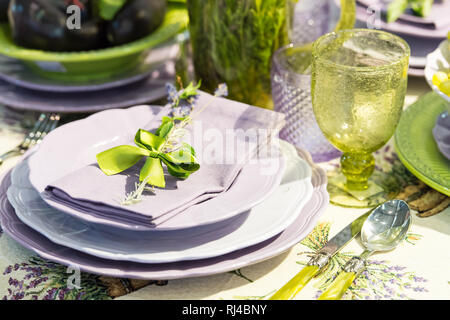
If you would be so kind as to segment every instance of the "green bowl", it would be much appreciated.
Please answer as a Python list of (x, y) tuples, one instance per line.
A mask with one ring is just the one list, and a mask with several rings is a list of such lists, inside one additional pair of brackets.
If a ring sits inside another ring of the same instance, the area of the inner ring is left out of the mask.
[(8, 24), (0, 24), (0, 54), (21, 60), (32, 70), (39, 75), (48, 78), (73, 82), (105, 79), (124, 72), (136, 66), (143, 58), (148, 50), (168, 40), (188, 27), (188, 14), (185, 6), (170, 3), (163, 24), (154, 32), (146, 37), (124, 45), (104, 49), (79, 52), (50, 52), (46, 51), (29, 49), (17, 46), (12, 40), (10, 29)]

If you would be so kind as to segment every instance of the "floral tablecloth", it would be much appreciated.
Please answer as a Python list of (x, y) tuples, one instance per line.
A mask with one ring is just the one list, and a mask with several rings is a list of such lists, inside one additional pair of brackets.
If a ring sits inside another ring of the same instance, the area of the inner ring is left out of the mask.
[[(78, 289), (70, 283), (67, 267), (42, 259), (12, 240), (8, 235), (0, 233), (0, 298), (7, 299), (253, 299), (266, 299), (298, 272), (309, 259), (310, 255), (321, 248), (334, 234), (365, 211), (364, 209), (347, 209), (330, 205), (310, 235), (287, 252), (264, 262), (227, 273), (207, 277), (165, 281), (118, 279), (82, 273)], [(407, 171), (396, 156), (390, 143), (377, 154), (377, 164), (387, 172), (398, 176), (402, 182), (402, 195), (407, 195), (420, 190), (423, 195), (410, 204), (416, 211), (413, 216), (413, 223), (406, 240), (395, 251), (373, 255), (367, 269), (345, 294), (344, 299), (450, 299), (450, 200), (429, 190)], [(34, 114), (14, 111), (0, 106), (0, 154), (18, 144), (33, 121)], [(315, 299), (333, 278), (349, 258), (362, 252), (362, 248), (358, 241), (353, 241), (334, 257), (330, 266), (297, 295), (296, 299)], [(410, 105), (421, 95), (429, 90), (423, 79), (410, 79), (406, 105)], [(16, 158), (8, 161), (0, 167), (0, 174), (12, 167), (20, 159)], [(329, 169), (333, 168), (335, 161), (322, 165)]]

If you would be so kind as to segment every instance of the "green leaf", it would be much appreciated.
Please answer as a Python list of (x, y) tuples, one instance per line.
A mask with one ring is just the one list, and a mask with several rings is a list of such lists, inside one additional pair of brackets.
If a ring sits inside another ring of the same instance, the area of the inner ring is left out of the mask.
[(105, 20), (112, 20), (118, 12), (123, 7), (127, 0), (99, 0), (98, 3), (99, 14), (102, 19)]
[(149, 151), (145, 149), (139, 147), (126, 145), (115, 147), (97, 154), (96, 158), (99, 166), (102, 171), (107, 175), (113, 175), (121, 172), (131, 167), (144, 157), (149, 155)]
[(388, 5), (387, 14), (387, 21), (388, 23), (396, 21), (404, 11), (408, 8), (409, 2), (408, 0), (394, 0)]
[(169, 121), (163, 122), (156, 132), (157, 135), (158, 133), (158, 136), (165, 139), (170, 133), (173, 127), (174, 127), (174, 123), (173, 119), (169, 119), (172, 121)]
[(168, 116), (164, 116), (162, 119), (162, 123), (173, 122), (173, 118)]
[(141, 170), (139, 180), (143, 181), (147, 179), (147, 184), (161, 188), (165, 188), (165, 179), (162, 165), (160, 159), (148, 157), (144, 165)]
[(196, 91), (200, 88), (201, 84), (201, 79), (195, 87), (192, 82), (184, 89), (180, 96), (180, 99), (186, 99), (192, 96), (194, 96), (198, 94), (198, 91)]
[(423, 17), (425, 17), (430, 13), (434, 0), (416, 0), (411, 2), (411, 8), (416, 15)]
[(163, 144), (165, 140), (163, 138), (156, 135), (152, 133), (142, 129), (139, 129), (135, 137), (135, 143), (139, 146), (147, 149), (153, 151), (157, 151), (162, 144)]

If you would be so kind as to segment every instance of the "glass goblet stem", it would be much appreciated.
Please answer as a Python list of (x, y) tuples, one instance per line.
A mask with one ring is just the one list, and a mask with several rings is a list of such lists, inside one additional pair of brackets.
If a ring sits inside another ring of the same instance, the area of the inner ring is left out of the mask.
[(341, 166), (342, 172), (345, 176), (347, 180), (346, 185), (349, 190), (365, 190), (369, 188), (368, 181), (374, 170), (375, 166), (375, 159), (371, 153), (344, 153), (341, 158)]

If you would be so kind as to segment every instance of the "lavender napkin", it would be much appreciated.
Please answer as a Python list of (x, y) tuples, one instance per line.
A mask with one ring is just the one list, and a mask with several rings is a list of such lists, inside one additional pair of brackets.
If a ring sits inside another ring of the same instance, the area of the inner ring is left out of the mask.
[[(284, 116), (279, 113), (251, 106), (222, 98), (215, 97), (200, 91), (194, 113), (203, 110), (194, 116), (194, 121), (186, 128), (188, 132), (183, 139), (193, 146), (202, 166), (186, 180), (181, 180), (166, 174), (166, 189), (155, 189), (154, 194), (146, 192), (142, 201), (133, 205), (126, 206), (119, 204), (127, 193), (134, 190), (142, 163), (114, 176), (106, 176), (95, 163), (71, 173), (47, 186), (43, 196), (73, 209), (99, 217), (117, 221), (148, 226), (154, 225), (156, 220), (164, 216), (179, 214), (191, 206), (212, 198), (227, 190), (232, 184), (242, 168), (272, 136), (277, 135), (284, 123)], [(167, 105), (149, 124), (146, 129), (152, 131), (160, 125), (162, 117), (173, 111)], [(128, 144), (133, 145), (133, 136)]]

